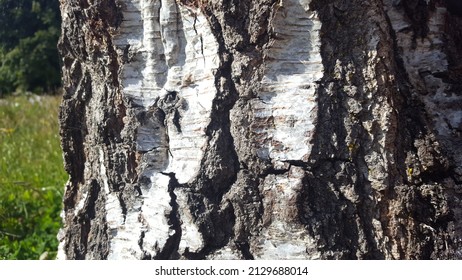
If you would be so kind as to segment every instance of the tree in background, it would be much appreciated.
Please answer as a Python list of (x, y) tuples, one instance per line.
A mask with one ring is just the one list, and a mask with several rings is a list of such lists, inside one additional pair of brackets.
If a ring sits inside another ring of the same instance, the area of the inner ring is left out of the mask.
[(60, 71), (59, 60), (56, 46), (60, 32), (59, 1), (39, 0), (0, 0), (0, 52), (0, 96), (10, 93), (16, 90), (33, 91), (37, 92), (44, 91), (50, 91), (57, 88), (60, 84)]

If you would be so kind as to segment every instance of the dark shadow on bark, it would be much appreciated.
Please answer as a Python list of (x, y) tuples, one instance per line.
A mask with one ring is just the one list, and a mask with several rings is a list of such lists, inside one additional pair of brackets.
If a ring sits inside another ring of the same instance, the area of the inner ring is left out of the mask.
[[(348, 62), (352, 62), (357, 71), (352, 78), (354, 83), (365, 84), (363, 79), (359, 74), (365, 65), (362, 52), (367, 50), (367, 44), (357, 39), (363, 37), (364, 27), (357, 24), (367, 22), (364, 17), (366, 13), (365, 8), (356, 1), (313, 1), (310, 7), (318, 12), (322, 23), (321, 34), (321, 53), (325, 70), (317, 91), (318, 110), (316, 132), (309, 161), (308, 175), (304, 178), (304, 187), (298, 200), (301, 223), (305, 225), (309, 233), (317, 239), (318, 250), (322, 252), (322, 258), (349, 259), (383, 259), (384, 255), (378, 249), (373, 235), (374, 229), (372, 222), (375, 204), (371, 199), (371, 190), (367, 168), (363, 158), (362, 147), (370, 145), (371, 140), (359, 122), (352, 122), (349, 133), (345, 125), (353, 118), (363, 118), (367, 116), (355, 116), (349, 111), (343, 86), (347, 84), (346, 77), (335, 78), (335, 64), (340, 60), (344, 68)], [(341, 188), (348, 188), (355, 198), (346, 198)], [(358, 143), (347, 143), (346, 138), (348, 134)], [(359, 92), (357, 99), (364, 98), (365, 92)]]

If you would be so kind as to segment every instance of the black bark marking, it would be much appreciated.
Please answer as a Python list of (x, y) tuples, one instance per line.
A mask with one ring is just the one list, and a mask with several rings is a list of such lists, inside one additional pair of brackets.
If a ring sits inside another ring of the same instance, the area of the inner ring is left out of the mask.
[(168, 191), (171, 199), (170, 203), (169, 203), (172, 208), (168, 216), (169, 230), (173, 230), (174, 232), (167, 240), (165, 244), (159, 253), (157, 253), (154, 259), (162, 260), (166, 260), (177, 259), (180, 257), (178, 251), (179, 246), (181, 239), (182, 233), (180, 217), (179, 210), (179, 206), (176, 201), (177, 197), (175, 193), (175, 188), (181, 188), (182, 186), (176, 178), (174, 173), (161, 173), (162, 174), (169, 177), (170, 179), (168, 187)]

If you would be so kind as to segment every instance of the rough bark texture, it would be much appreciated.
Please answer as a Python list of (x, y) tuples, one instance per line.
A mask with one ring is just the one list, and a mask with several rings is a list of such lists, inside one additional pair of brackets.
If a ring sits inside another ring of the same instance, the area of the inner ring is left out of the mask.
[(428, 0), (329, 0), (68, 0), (61, 1), (63, 32), (59, 46), (62, 54), (65, 92), (60, 115), (62, 143), (66, 169), (70, 176), (64, 196), (63, 227), (58, 237), (60, 241), (59, 258), (79, 259), (462, 259), (462, 10), (458, 1)]

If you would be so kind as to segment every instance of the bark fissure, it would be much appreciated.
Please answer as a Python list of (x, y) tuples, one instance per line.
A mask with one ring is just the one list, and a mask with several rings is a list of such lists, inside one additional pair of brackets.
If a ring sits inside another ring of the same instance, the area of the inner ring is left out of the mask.
[(181, 238), (182, 233), (181, 228), (180, 215), (178, 211), (179, 207), (177, 203), (177, 197), (174, 189), (184, 187), (179, 184), (176, 178), (174, 173), (161, 173), (164, 175), (168, 176), (170, 179), (168, 186), (168, 189), (171, 200), (169, 205), (172, 207), (171, 211), (168, 216), (168, 222), (170, 229), (169, 237), (166, 242), (163, 249), (153, 258), (156, 259), (164, 259), (162, 260), (171, 259), (177, 259), (180, 257), (178, 251), (179, 245)]
[(253, 260), (255, 259), (251, 252), (250, 251), (250, 244), (247, 242), (242, 242), (236, 241), (235, 243), (238, 250), (240, 250), (241, 253), (244, 259), (249, 260)]
[(143, 246), (145, 235), (145, 231), (141, 231), (138, 241), (138, 244), (142, 253), (141, 257), (139, 258), (142, 260), (148, 260), (152, 259), (152, 258), (151, 254), (144, 249)]
[[(216, 96), (212, 102), (212, 109), (211, 114), (213, 118), (206, 129), (208, 151), (202, 160), (198, 178), (190, 186), (197, 195), (192, 196), (194, 202), (191, 205), (191, 211), (194, 215), (205, 243), (198, 253), (185, 252), (185, 256), (192, 258), (203, 258), (215, 250), (224, 246), (231, 237), (231, 233), (220, 224), (219, 220), (227, 220), (231, 225), (234, 219), (220, 204), (224, 195), (235, 182), (238, 163), (233, 141), (230, 131), (229, 111), (235, 102), (237, 95), (231, 80), (231, 71), (232, 57), (227, 51), (221, 33), (220, 23), (212, 15), (209, 11), (208, 16), (212, 32), (218, 44), (218, 51), (220, 55), (220, 66), (214, 71), (215, 80)], [(203, 54), (203, 40), (201, 35), (200, 42), (202, 56)]]

